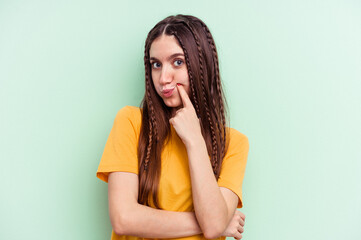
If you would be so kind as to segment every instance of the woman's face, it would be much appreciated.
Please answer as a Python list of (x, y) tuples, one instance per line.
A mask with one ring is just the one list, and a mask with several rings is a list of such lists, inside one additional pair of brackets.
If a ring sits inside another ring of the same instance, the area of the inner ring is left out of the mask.
[(174, 111), (182, 107), (182, 101), (177, 89), (176, 84), (178, 83), (182, 85), (188, 94), (189, 97), (190, 93), (189, 78), (185, 60), (184, 53), (178, 42), (174, 36), (162, 35), (155, 39), (151, 45), (149, 52), (150, 56), (151, 72), (153, 83), (158, 94), (163, 100), (168, 107), (172, 107)]

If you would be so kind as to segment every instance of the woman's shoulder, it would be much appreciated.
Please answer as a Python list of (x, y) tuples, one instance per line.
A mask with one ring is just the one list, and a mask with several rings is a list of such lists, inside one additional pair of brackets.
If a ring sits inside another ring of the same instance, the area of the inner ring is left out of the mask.
[(115, 121), (122, 121), (127, 120), (131, 122), (134, 127), (140, 127), (141, 120), (142, 108), (141, 108), (134, 106), (127, 105), (118, 110), (118, 111), (115, 118)]
[(229, 138), (230, 144), (233, 145), (236, 143), (238, 143), (247, 144), (248, 146), (249, 141), (247, 136), (243, 133), (236, 129), (230, 127), (226, 127)]
[(117, 116), (118, 115), (138, 116), (137, 115), (141, 116), (141, 114), (142, 108), (137, 107), (135, 106), (127, 105), (125, 106), (118, 110)]

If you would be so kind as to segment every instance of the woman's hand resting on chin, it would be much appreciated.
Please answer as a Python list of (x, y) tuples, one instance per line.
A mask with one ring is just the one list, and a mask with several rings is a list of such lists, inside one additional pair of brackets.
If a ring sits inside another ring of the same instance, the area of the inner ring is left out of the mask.
[(178, 135), (186, 146), (193, 144), (200, 140), (204, 140), (201, 132), (200, 121), (197, 116), (196, 112), (192, 103), (190, 99), (183, 86), (177, 83), (177, 89), (180, 95), (183, 105), (183, 107), (177, 110), (175, 114), (169, 121), (173, 126)]

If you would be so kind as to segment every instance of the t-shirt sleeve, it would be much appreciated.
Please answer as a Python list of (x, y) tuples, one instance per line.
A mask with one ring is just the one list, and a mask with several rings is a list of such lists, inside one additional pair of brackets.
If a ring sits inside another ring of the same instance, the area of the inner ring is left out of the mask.
[(130, 172), (138, 174), (138, 165), (137, 148), (138, 144), (137, 127), (138, 127), (134, 118), (134, 110), (131, 106), (127, 106), (119, 110), (115, 118), (113, 126), (107, 140), (97, 171), (96, 176), (103, 181), (108, 182), (108, 176), (110, 172), (115, 172), (119, 171)]
[(242, 195), (242, 185), (245, 172), (246, 165), (249, 148), (249, 143), (248, 139), (245, 135), (234, 129), (231, 129), (234, 131), (230, 131), (230, 140), (228, 149), (226, 154), (223, 160), (221, 168), (220, 176), (218, 180), (218, 185), (221, 187), (225, 187), (233, 191), (238, 196), (239, 200), (236, 208), (243, 208)]

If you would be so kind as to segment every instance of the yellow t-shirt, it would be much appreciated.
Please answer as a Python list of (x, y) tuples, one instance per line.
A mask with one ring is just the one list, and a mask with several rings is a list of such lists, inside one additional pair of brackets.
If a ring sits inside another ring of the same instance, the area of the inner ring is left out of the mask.
[[(141, 109), (133, 106), (126, 106), (119, 110), (115, 118), (114, 123), (105, 146), (104, 151), (97, 172), (97, 177), (107, 183), (109, 173), (118, 171), (129, 172), (137, 174), (139, 169), (138, 164), (137, 149), (141, 124)], [(170, 142), (164, 146), (161, 156), (162, 161), (161, 166), (162, 166), (158, 196), (160, 206), (165, 210), (171, 211), (186, 212), (194, 211), (193, 205), (190, 176), (186, 148), (171, 124), (172, 137)], [(225, 187), (231, 190), (239, 196), (238, 208), (242, 208), (242, 184), (244, 176), (249, 147), (248, 138), (238, 131), (232, 128), (227, 128), (229, 131), (229, 148), (223, 160), (218, 184), (221, 187)], [(111, 240), (134, 240), (138, 237), (116, 235), (113, 230)], [(194, 236), (178, 238), (184, 240), (201, 240), (205, 239), (202, 233)], [(224, 240), (225, 236), (218, 239)]]

